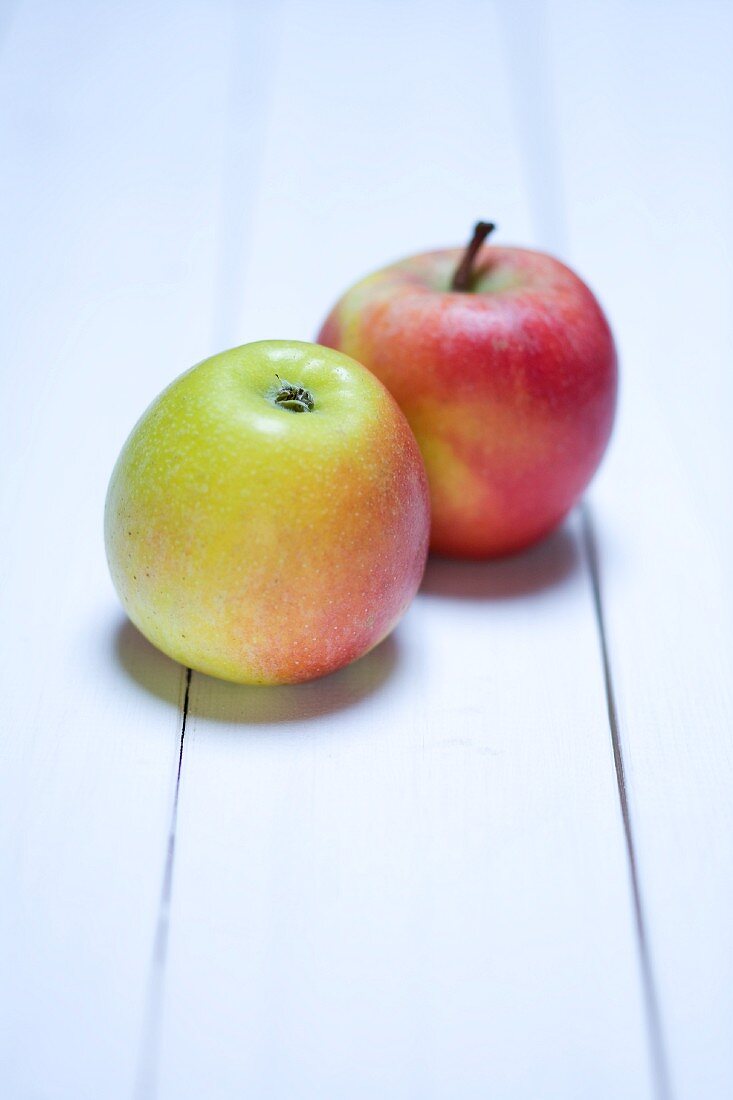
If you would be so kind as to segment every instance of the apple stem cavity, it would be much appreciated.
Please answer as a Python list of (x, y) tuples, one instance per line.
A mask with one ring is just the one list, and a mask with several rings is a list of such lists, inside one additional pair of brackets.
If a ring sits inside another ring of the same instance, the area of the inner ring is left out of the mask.
[(276, 375), (279, 387), (274, 396), (274, 402), (279, 406), (293, 412), (304, 412), (313, 410), (315, 403), (312, 394), (305, 388), (293, 385), (281, 379)]
[(494, 223), (479, 221), (474, 228), (473, 234), (454, 273), (450, 287), (451, 292), (470, 292), (474, 274), (473, 266), (477, 255), (484, 242), (496, 227)]

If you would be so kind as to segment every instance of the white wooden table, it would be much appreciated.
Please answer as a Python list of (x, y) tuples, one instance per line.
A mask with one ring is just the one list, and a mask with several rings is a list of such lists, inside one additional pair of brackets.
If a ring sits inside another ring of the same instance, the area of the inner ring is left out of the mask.
[[(0, 97), (2, 608), (0, 778), (0, 1095), (6, 1100), (332, 1100), (495, 1097), (499, 1100), (725, 1100), (733, 1095), (733, 751), (731, 747), (731, 391), (733, 263), (733, 4), (722, 2), (350, 2), (295, 0), (272, 3), (17, 0), (0, 8)], [(138, 413), (173, 376), (211, 352), (259, 337), (311, 338), (331, 302), (356, 277), (410, 251), (460, 242), (478, 216), (497, 220), (500, 240), (557, 251), (596, 288), (617, 333), (622, 361), (621, 407), (611, 450), (585, 506), (543, 547), (499, 565), (430, 564), (423, 590), (393, 638), (351, 669), (300, 689), (238, 689), (186, 671), (157, 653), (125, 622), (107, 575), (101, 536), (102, 503), (113, 460)]]

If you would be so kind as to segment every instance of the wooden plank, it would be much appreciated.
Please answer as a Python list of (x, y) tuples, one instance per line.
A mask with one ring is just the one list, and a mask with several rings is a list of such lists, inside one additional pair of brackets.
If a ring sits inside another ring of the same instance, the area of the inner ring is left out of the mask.
[(0, 1077), (3, 1096), (116, 1100), (131, 1097), (137, 1068), (177, 763), (183, 670), (154, 651), (124, 621), (106, 572), (101, 533), (105, 484), (125, 435), (148, 401), (178, 372), (209, 351), (220, 246), (218, 221), (230, 35), (226, 12), (206, 4), (60, 5), (48, 2), (21, 5), (9, 26), (0, 67), (0, 135), (5, 157), (0, 182), (0, 225), (5, 276), (0, 306), (2, 511), (9, 536), (2, 542), (2, 740), (0, 750), (0, 971)]
[(731, 187), (733, 180), (733, 90), (729, 76), (733, 13), (729, 4), (664, 3), (596, 5), (561, 2), (552, 7), (550, 46), (572, 257), (602, 290), (620, 339), (623, 371), (621, 413), (615, 446), (592, 499), (599, 540), (599, 569), (613, 681), (652, 966), (660, 1003), (662, 1032), (675, 1100), (722, 1100), (733, 1093), (730, 1023), (733, 1018), (733, 870), (732, 627), (728, 562), (731, 549), (730, 359), (733, 352), (729, 314), (733, 287)]
[[(576, 521), (530, 555), (491, 567), (432, 562), (423, 591), (393, 639), (349, 670), (299, 689), (241, 689), (193, 675), (179, 806), (159, 1096), (420, 1097), (650, 1097), (651, 1087), (631, 900), (591, 593)], [(284, 6), (240, 322), (243, 337), (310, 336), (338, 291), (365, 271), (404, 252), (460, 239), (477, 215), (497, 217), (508, 240), (531, 241), (530, 211), (497, 12), (486, 4), (337, 5), (312, 1)]]

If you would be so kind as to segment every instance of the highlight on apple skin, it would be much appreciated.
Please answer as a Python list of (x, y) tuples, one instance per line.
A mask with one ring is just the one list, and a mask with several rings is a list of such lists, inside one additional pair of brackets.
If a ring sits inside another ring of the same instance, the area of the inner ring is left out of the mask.
[(125, 443), (111, 477), (105, 509), (105, 542), (112, 579), (128, 616), (150, 642), (184, 665), (233, 682), (270, 684), (293, 683), (325, 675), (364, 655), (390, 633), (409, 605), (421, 581), (428, 551), (429, 499), (423, 460), (405, 418), (384, 386), (360, 364), (339, 352), (305, 343), (272, 340), (242, 346), (207, 359), (179, 377), (148, 408)]
[(318, 336), (318, 341), (355, 357), (385, 383), (402, 408), (420, 445), (428, 473), (432, 507), (431, 549), (441, 555), (468, 558), (489, 558), (521, 550), (551, 532), (579, 499), (603, 456), (613, 425), (617, 388), (617, 358), (611, 331), (599, 304), (587, 286), (568, 267), (546, 254), (519, 248), (482, 245), (493, 225), (479, 222), (468, 250), (450, 249), (424, 253), (397, 262), (353, 285), (333, 308)]

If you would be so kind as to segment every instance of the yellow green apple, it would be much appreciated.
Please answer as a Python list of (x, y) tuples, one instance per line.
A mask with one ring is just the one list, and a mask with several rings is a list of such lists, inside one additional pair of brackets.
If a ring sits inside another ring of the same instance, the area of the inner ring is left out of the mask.
[(366, 653), (392, 630), (416, 593), (424, 570), (429, 534), (429, 499), (424, 465), (408, 422), (384, 386), (364, 367), (342, 353), (307, 343), (271, 340), (242, 346), (207, 359), (179, 377), (148, 408), (125, 443), (110, 480), (105, 512), (105, 540), (111, 576), (127, 615), (151, 642), (174, 659), (194, 669), (235, 682), (271, 684), (300, 682), (334, 671)]

